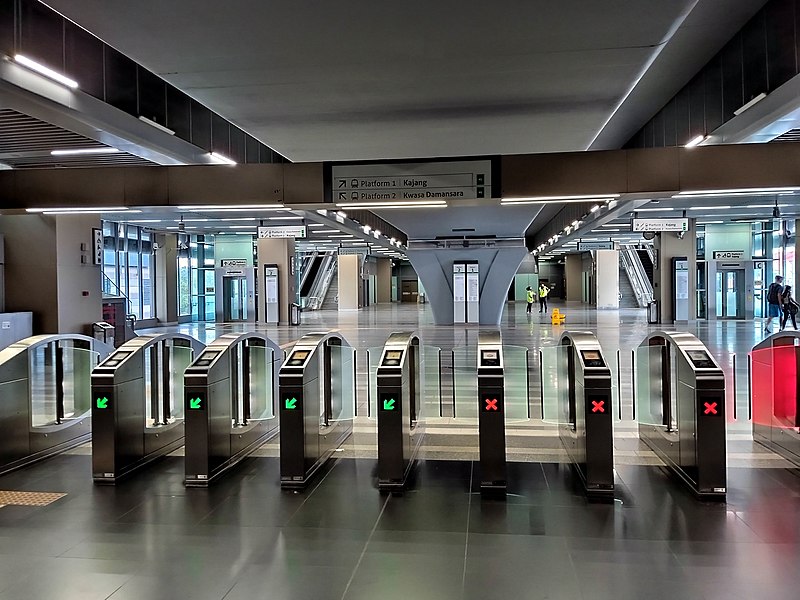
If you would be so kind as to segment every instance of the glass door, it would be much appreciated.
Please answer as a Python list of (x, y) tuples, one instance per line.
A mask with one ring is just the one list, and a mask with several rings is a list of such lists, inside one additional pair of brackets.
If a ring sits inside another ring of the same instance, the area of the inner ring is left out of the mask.
[(737, 269), (733, 270), (718, 271), (716, 275), (716, 316), (720, 319), (745, 319), (745, 314), (744, 298), (745, 294), (745, 275), (744, 270)]
[(223, 280), (224, 318), (224, 322), (244, 321), (248, 319), (247, 310), (247, 282), (246, 277), (240, 276), (225, 276)]

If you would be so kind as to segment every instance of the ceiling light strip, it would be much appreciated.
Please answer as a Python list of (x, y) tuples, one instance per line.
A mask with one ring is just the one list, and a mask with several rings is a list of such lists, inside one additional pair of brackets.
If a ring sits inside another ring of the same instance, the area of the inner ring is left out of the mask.
[(21, 54), (15, 54), (14, 61), (40, 74), (69, 88), (74, 89), (79, 87), (78, 83), (74, 80), (43, 65)]

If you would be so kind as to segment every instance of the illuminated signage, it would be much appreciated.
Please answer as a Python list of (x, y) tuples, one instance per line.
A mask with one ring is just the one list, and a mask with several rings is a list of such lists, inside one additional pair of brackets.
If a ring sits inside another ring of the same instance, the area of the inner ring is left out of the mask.
[(105, 396), (101, 397), (96, 398), (96, 405), (97, 409), (105, 409), (109, 408), (109, 398)]

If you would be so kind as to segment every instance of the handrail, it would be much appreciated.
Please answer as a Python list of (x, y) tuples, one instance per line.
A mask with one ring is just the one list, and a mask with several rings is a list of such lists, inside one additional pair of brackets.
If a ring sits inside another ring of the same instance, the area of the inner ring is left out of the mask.
[(308, 298), (307, 307), (310, 310), (318, 310), (322, 305), (333, 278), (336, 268), (337, 261), (333, 252), (328, 252), (323, 259), (324, 262), (320, 270), (322, 277), (318, 276)]
[[(109, 277), (105, 273), (101, 271), (102, 277), (103, 277), (102, 282), (103, 283), (101, 291), (108, 296), (113, 297), (121, 297), (125, 299), (127, 303), (127, 314), (132, 314), (132, 303), (128, 296), (122, 292), (119, 286)], [(116, 293), (114, 293), (114, 288), (116, 288)], [(105, 285), (107, 281), (109, 285)]]

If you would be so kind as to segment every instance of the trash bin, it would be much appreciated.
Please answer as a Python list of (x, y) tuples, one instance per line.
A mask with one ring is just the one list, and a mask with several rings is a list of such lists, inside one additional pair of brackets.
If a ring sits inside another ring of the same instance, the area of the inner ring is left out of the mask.
[(648, 305), (648, 324), (658, 324), (660, 321), (659, 308), (657, 300), (652, 300)]
[(114, 346), (115, 336), (115, 327), (106, 322), (96, 322), (92, 324), (92, 338), (109, 345)]
[(295, 326), (299, 326), (301, 323), (301, 314), (302, 310), (300, 305), (296, 303), (290, 303), (290, 325)]

